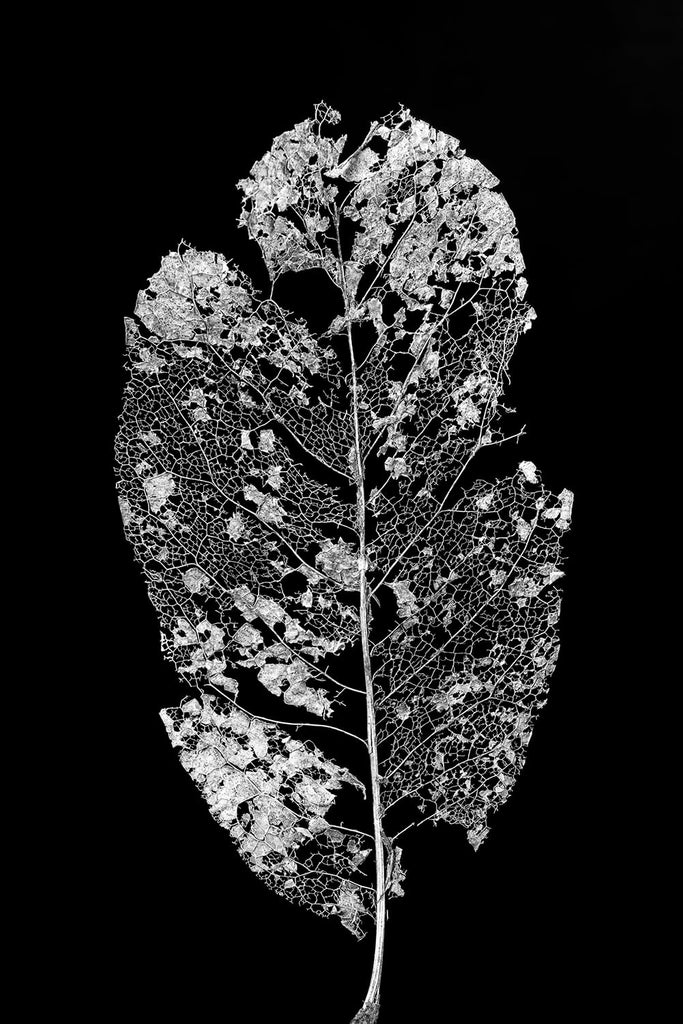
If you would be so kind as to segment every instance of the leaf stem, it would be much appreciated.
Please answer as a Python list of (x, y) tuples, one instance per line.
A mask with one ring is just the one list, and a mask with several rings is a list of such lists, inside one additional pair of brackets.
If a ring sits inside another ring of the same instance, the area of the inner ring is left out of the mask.
[(364, 480), (364, 461), (362, 456), (359, 417), (359, 400), (357, 372), (353, 343), (350, 310), (351, 297), (347, 289), (339, 232), (339, 217), (337, 212), (335, 220), (339, 250), (339, 268), (345, 307), (351, 374), (354, 435), (354, 452), (357, 504), (357, 528), (359, 539), (359, 557), (360, 625), (363, 667), (366, 689), (366, 713), (367, 743), (370, 759), (371, 791), (376, 870), (376, 933), (372, 971), (367, 993), (356, 1020), (376, 1020), (383, 961), (386, 918), (385, 835), (383, 831), (376, 729), (369, 633), (371, 613), (369, 589), (367, 579), (366, 531), (365, 527), (366, 507)]

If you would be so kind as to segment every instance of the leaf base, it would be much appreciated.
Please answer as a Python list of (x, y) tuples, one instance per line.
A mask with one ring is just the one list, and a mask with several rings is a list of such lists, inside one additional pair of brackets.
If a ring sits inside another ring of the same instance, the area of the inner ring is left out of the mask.
[(350, 1024), (376, 1024), (379, 1017), (379, 1003), (374, 1003), (367, 1006), (362, 1007), (354, 1017)]

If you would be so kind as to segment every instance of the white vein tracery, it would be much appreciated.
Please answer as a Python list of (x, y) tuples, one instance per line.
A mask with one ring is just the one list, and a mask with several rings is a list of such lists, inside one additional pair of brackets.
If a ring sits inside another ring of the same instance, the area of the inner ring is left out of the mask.
[[(223, 256), (183, 246), (163, 260), (125, 325), (130, 374), (117, 444), (118, 483), (123, 519), (160, 620), (163, 648), (194, 695), (162, 713), (170, 738), (220, 824), (227, 828), (249, 866), (275, 890), (323, 915), (335, 914), (356, 935), (374, 918), (377, 937), (371, 984), (357, 1021), (374, 1021), (378, 1011), (387, 895), (401, 895), (400, 851), (391, 838), (426, 820), (461, 823), (475, 849), (488, 832), (489, 814), (507, 798), (518, 772), (557, 657), (561, 540), (571, 518), (572, 494), (551, 495), (528, 460), (508, 479), (461, 484), (477, 451), (507, 440), (498, 427), (503, 389), (517, 339), (533, 320), (513, 216), (492, 175), (452, 139), (402, 109), (373, 124), (360, 148), (344, 156), (345, 138), (328, 135), (340, 116), (321, 103), (312, 117), (279, 137), (240, 185), (244, 198), (241, 222), (259, 245), (274, 286), (287, 272), (322, 271), (338, 288), (338, 306), (320, 337), (270, 297), (262, 300), (246, 276)], [(290, 735), (308, 722), (317, 726), (316, 740), (329, 729), (365, 741), (370, 757), (366, 831), (333, 822), (336, 792), (367, 789), (313, 743)], [(254, 690), (299, 711), (298, 719), (246, 710)], [(350, 728), (327, 725), (332, 714)]]

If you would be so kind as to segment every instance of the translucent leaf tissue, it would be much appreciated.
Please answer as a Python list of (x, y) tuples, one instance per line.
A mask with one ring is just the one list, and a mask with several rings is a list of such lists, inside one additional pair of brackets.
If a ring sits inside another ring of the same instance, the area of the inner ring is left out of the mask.
[[(501, 430), (502, 396), (515, 344), (533, 321), (514, 217), (492, 173), (465, 153), (458, 142), (402, 109), (372, 124), (362, 144), (347, 154), (337, 112), (320, 103), (311, 117), (280, 136), (239, 185), (243, 198), (240, 222), (260, 248), (272, 287), (263, 295), (229, 258), (183, 245), (163, 259), (125, 324), (129, 375), (116, 447), (118, 488), (123, 521), (160, 622), (163, 650), (176, 667), (183, 699), (160, 713), (171, 741), (218, 824), (227, 830), (248, 867), (278, 893), (340, 923), (356, 936), (374, 932), (375, 950), (369, 986), (355, 1022), (378, 1020), (387, 899), (403, 894), (400, 837), (426, 821), (460, 824), (476, 849), (488, 835), (492, 816), (514, 785), (557, 658), (561, 543), (571, 520), (572, 492), (549, 493), (534, 462), (521, 461), (509, 477), (491, 482), (474, 479), (470, 466), (480, 450), (519, 439)], [(322, 274), (334, 287), (327, 328), (316, 333), (276, 300), (281, 277), (304, 271), (313, 291)], [(364, 772), (352, 771), (324, 749), (334, 733), (334, 749), (363, 754)], [(340, 820), (341, 797), (345, 807), (357, 807), (357, 828)]]

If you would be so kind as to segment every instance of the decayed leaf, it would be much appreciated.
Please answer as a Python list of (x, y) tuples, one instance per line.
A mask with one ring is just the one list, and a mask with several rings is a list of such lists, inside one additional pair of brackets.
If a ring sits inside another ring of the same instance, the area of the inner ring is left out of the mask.
[(334, 913), (356, 936), (362, 936), (361, 919), (372, 911), (374, 891), (359, 870), (371, 848), (351, 833), (344, 833), (332, 827), (326, 818), (343, 783), (363, 790), (362, 784), (349, 772), (324, 756), (314, 745), (293, 738), (275, 724), (263, 722), (238, 709), (221, 710), (215, 697), (207, 696), (161, 712), (173, 746), (179, 748), (181, 762), (200, 789), (217, 823), (228, 829), (245, 861), (268, 885), (289, 899), (296, 899), (324, 917)]
[[(377, 1020), (387, 898), (404, 894), (398, 835), (429, 819), (460, 824), (476, 849), (490, 830), (490, 814), (506, 799), (519, 772), (557, 657), (561, 542), (571, 520), (572, 492), (549, 493), (534, 462), (524, 459), (506, 480), (472, 483), (469, 465), (480, 450), (507, 441), (499, 426), (503, 390), (516, 340), (533, 322), (514, 219), (493, 175), (451, 138), (402, 109), (373, 124), (359, 148), (347, 154), (337, 112), (320, 103), (312, 116), (279, 137), (242, 182), (242, 223), (259, 246), (274, 285), (287, 272), (325, 273), (339, 291), (326, 331), (318, 336), (270, 297), (258, 295), (248, 278), (223, 256), (183, 246), (163, 260), (125, 325), (130, 373), (117, 445), (121, 514), (160, 619), (164, 651), (195, 695), (161, 714), (183, 764), (251, 868), (277, 891), (323, 915), (335, 914), (356, 935), (374, 917), (376, 942), (371, 982), (356, 1022)], [(333, 820), (335, 793), (361, 785), (309, 739), (293, 738), (288, 723), (324, 741), (328, 729), (369, 748), (367, 801), (358, 793), (358, 828)], [(354, 655), (359, 673), (347, 674)]]

